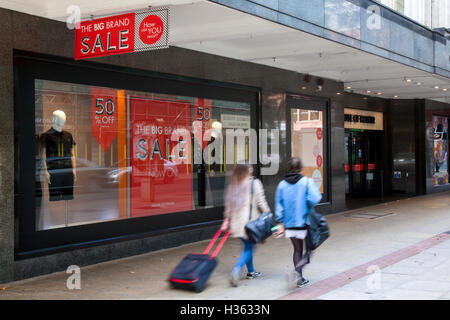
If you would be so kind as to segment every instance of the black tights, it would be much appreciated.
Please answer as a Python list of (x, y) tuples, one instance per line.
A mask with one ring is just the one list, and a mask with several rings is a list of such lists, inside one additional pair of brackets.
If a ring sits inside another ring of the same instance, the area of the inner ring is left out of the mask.
[(303, 253), (305, 240), (294, 238), (290, 238), (292, 243), (294, 247), (293, 259), (294, 265), (296, 271), (299, 272), (300, 276), (303, 277), (302, 273), (302, 269), (308, 262), (309, 264), (309, 254), (308, 250), (305, 249), (306, 252), (304, 256)]

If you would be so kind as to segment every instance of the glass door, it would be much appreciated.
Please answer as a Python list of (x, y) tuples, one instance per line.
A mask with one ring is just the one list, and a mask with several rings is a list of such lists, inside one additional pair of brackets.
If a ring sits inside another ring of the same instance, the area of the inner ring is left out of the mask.
[(379, 186), (380, 174), (381, 153), (380, 134), (377, 132), (351, 130), (345, 133), (345, 164), (346, 194), (349, 196), (359, 196), (376, 195), (380, 193)]

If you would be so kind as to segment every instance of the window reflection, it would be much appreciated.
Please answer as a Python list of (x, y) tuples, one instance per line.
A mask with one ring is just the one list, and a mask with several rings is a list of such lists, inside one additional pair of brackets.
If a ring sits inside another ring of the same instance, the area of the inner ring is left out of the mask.
[[(250, 105), (246, 103), (123, 90), (43, 80), (35, 80), (35, 88), (36, 200), (36, 229), (41, 230), (113, 220), (173, 213), (223, 205), (223, 195), (226, 177), (235, 162), (248, 156), (248, 145), (234, 147), (234, 160), (225, 165), (226, 149), (223, 143), (204, 159), (203, 154), (220, 135), (207, 131), (213, 129), (226, 135), (224, 129), (250, 128)], [(218, 163), (206, 161), (209, 157), (216, 157)], [(200, 130), (200, 136), (196, 136), (196, 128)]]

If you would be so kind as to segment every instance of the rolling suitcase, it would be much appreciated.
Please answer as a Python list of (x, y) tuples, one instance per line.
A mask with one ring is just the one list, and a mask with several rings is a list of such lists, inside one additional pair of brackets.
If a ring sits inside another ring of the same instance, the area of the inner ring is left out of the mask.
[(177, 288), (191, 290), (198, 292), (203, 291), (207, 281), (217, 265), (218, 261), (216, 257), (229, 235), (229, 231), (227, 231), (214, 251), (211, 255), (208, 254), (221, 234), (221, 230), (218, 230), (213, 238), (203, 253), (190, 253), (180, 262), (170, 275), (168, 280), (173, 288)]

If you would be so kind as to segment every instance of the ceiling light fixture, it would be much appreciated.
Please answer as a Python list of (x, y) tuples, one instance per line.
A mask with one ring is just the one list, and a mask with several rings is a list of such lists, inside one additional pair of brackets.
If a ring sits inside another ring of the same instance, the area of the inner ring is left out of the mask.
[(412, 82), (412, 80), (410, 79), (406, 79), (406, 82)]
[(434, 86), (435, 89), (439, 89), (439, 86)]
[(417, 82), (417, 85), (421, 86), (419, 85), (423, 84), (421, 82)]
[(365, 91), (369, 94), (371, 93), (371, 90), (369, 90)]

